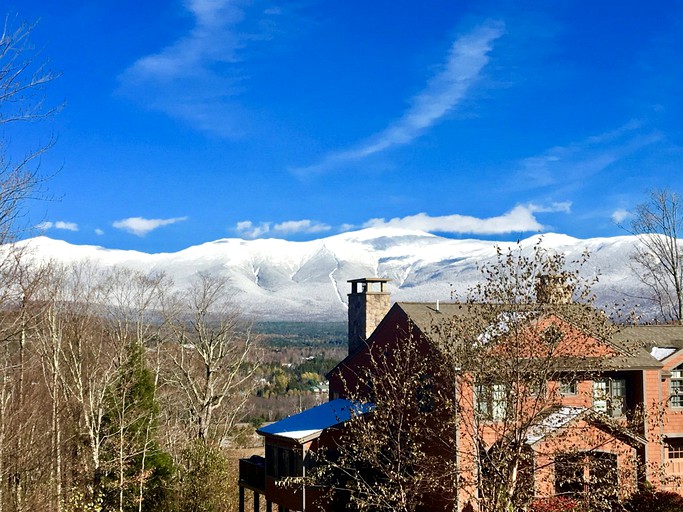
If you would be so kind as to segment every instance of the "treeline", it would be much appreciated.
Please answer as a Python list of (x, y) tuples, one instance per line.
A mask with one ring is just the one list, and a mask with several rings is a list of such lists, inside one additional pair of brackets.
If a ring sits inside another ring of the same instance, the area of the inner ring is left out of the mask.
[(25, 253), (8, 252), (0, 259), (0, 338), (0, 512), (43, 511), (153, 511), (232, 510), (237, 500), (230, 493), (230, 464), (219, 447), (236, 422), (240, 420), (256, 383), (254, 377), (260, 358), (249, 325), (244, 325), (230, 302), (230, 291), (225, 280), (199, 274), (185, 290), (176, 291), (166, 276), (145, 274), (119, 268), (102, 270), (88, 264), (68, 266), (45, 263), (32, 263)]
[(347, 322), (300, 322), (288, 321), (278, 322), (272, 321), (270, 322), (258, 322), (254, 323), (254, 329), (261, 334), (264, 345), (274, 348), (308, 347), (318, 349), (325, 347), (327, 350), (337, 348), (344, 351), (347, 345)]

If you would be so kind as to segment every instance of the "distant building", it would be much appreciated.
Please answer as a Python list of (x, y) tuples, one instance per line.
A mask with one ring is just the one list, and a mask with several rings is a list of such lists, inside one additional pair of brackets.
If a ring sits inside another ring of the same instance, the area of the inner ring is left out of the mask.
[[(549, 406), (530, 429), (525, 442), (533, 460), (533, 493), (540, 497), (584, 491), (588, 483), (591, 460), (599, 459), (615, 470), (614, 487), (628, 493), (646, 481), (668, 490), (682, 492), (683, 462), (683, 326), (627, 326), (609, 339), (599, 339), (584, 331), (581, 340), (563, 354), (567, 364), (595, 365), (600, 371), (587, 371), (581, 380), (547, 382), (547, 387), (559, 391), (560, 401)], [(334, 504), (320, 502), (321, 489), (276, 485), (279, 479), (304, 475), (312, 452), (322, 446), (332, 446), (344, 425), (353, 415), (366, 413), (372, 405), (355, 405), (347, 399), (347, 389), (353, 388), (357, 368), (367, 364), (369, 352), (376, 346), (387, 352), (408, 332), (424, 341), (426, 350), (436, 349), (433, 326), (452, 321), (460, 316), (476, 314), (477, 305), (446, 303), (396, 303), (391, 307), (386, 278), (352, 279), (349, 297), (349, 355), (328, 375), (330, 401), (260, 429), (259, 433), (265, 438), (265, 457), (240, 460), (240, 512), (245, 510), (245, 490), (250, 490), (256, 511), (261, 500), (265, 501), (268, 512), (276, 505), (279, 512), (300, 510), (313, 511), (335, 510)], [(570, 443), (585, 456), (586, 470), (576, 474), (575, 478), (559, 478), (571, 461), (562, 452), (563, 443)], [(473, 407), (488, 409), (492, 426), (497, 421), (495, 393), (486, 395), (489, 403), (483, 402), (476, 389), (467, 389), (473, 396)], [(456, 511), (465, 508), (474, 490), (461, 488), (452, 498)], [(566, 302), (571, 295), (558, 287), (542, 296), (549, 302)], [(543, 321), (557, 323), (561, 328), (574, 329), (551, 311)], [(480, 449), (462, 437), (456, 450), (460, 453)], [(572, 351), (581, 350), (581, 359), (572, 358)], [(492, 437), (488, 446), (501, 441)], [(603, 439), (597, 447), (594, 439)]]

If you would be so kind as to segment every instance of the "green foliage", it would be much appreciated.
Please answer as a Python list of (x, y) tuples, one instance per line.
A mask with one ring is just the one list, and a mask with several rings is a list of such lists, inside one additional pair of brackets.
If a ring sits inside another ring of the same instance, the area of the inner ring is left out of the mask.
[(200, 439), (191, 444), (183, 451), (178, 471), (175, 498), (172, 510), (176, 512), (221, 512), (230, 510), (235, 498), (231, 493), (227, 483), (236, 478), (228, 458), (219, 447), (207, 444)]
[(281, 396), (294, 392), (301, 392), (310, 391), (312, 387), (322, 382), (329, 371), (336, 366), (338, 360), (321, 357), (311, 357), (298, 364), (288, 365), (282, 365), (278, 363), (271, 363), (263, 364), (259, 370), (259, 374), (267, 383), (261, 389), (257, 390), (257, 395), (266, 397)]
[(657, 491), (649, 487), (632, 495), (625, 504), (625, 509), (629, 512), (679, 512), (683, 511), (683, 496), (673, 492), (667, 491)]
[(134, 342), (129, 345), (125, 360), (120, 367), (117, 378), (107, 395), (107, 410), (104, 424), (106, 443), (104, 451), (108, 459), (116, 462), (106, 468), (99, 482), (105, 507), (121, 508), (125, 510), (138, 510), (138, 504), (141, 498), (144, 511), (164, 510), (167, 491), (174, 469), (171, 457), (161, 449), (155, 437), (157, 424), (158, 406), (156, 401), (154, 375), (145, 364), (143, 347)]

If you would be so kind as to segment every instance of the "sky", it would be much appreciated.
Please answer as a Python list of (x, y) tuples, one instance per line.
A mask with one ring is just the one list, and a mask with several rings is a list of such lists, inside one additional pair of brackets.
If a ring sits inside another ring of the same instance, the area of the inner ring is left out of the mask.
[(60, 108), (50, 119), (0, 129), (6, 152), (15, 159), (53, 139), (55, 143), (40, 159), (41, 187), (22, 220), (28, 228), (22, 236), (42, 234), (73, 243), (152, 252), (168, 252), (223, 238), (309, 240), (367, 227), (395, 226), (422, 230), (454, 238), (513, 240), (547, 231), (582, 238), (625, 235), (635, 206), (647, 199), (647, 191), (665, 187), (682, 193), (683, 147), (683, 3), (676, 1), (603, 0), (550, 2), (491, 0), (369, 1), (290, 0), (286, 2), (252, 0), (5, 0), (6, 26), (16, 29), (23, 20), (34, 24), (30, 36), (33, 49), (24, 53), (61, 75), (41, 90), (46, 106)]

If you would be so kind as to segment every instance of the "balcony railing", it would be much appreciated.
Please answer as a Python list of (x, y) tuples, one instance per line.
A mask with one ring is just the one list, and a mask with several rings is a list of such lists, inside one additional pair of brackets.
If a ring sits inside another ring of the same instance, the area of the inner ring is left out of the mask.
[(247, 459), (239, 459), (239, 475), (240, 485), (262, 493), (265, 492), (265, 457), (254, 455)]

